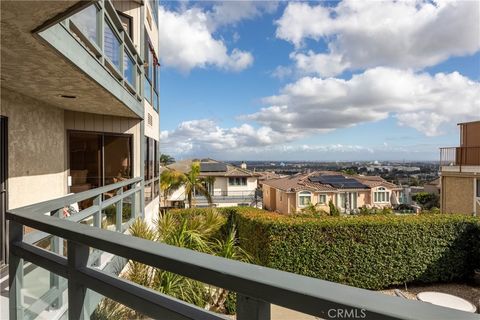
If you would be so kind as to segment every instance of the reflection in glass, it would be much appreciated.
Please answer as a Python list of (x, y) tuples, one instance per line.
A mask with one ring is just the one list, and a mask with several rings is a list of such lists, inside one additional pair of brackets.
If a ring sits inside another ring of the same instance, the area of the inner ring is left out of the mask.
[(94, 43), (98, 44), (97, 33), (98, 27), (97, 18), (97, 14), (98, 8), (94, 5), (92, 5), (70, 17), (70, 19), (81, 32), (89, 39)]
[(104, 162), (105, 180), (105, 185), (111, 184), (130, 179), (132, 178), (132, 165), (131, 137), (127, 136), (105, 135), (104, 140), (104, 152), (105, 158)]
[(120, 42), (107, 21), (105, 21), (104, 40), (104, 50), (105, 54), (115, 66), (119, 69), (120, 69)]
[(96, 188), (102, 185), (101, 178), (101, 149), (102, 142), (101, 135), (86, 133), (72, 132), (69, 136), (69, 148), (70, 170), (70, 175), (73, 182), (69, 192), (76, 193)]
[(135, 64), (133, 60), (126, 50), (124, 53), (124, 76), (128, 82), (131, 86), (135, 87)]

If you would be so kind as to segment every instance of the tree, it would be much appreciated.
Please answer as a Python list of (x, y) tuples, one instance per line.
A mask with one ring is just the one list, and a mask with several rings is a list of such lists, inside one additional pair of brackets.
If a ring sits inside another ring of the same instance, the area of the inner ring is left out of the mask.
[(419, 192), (412, 197), (413, 200), (419, 204), (422, 208), (423, 209), (429, 210), (436, 207), (437, 209), (439, 206), (439, 196), (435, 194), (426, 192)]
[(212, 204), (212, 198), (205, 184), (205, 180), (200, 177), (200, 165), (198, 162), (194, 162), (191, 166), (190, 172), (185, 174), (185, 179), (182, 183), (185, 189), (185, 194), (187, 198), (188, 204), (190, 208), (195, 207), (194, 197), (196, 193), (206, 197), (207, 200), (210, 205)]
[(165, 154), (161, 154), (160, 157), (160, 164), (161, 166), (165, 166), (171, 164), (175, 162), (175, 160), (172, 156)]
[(185, 179), (185, 175), (182, 173), (178, 171), (174, 170), (169, 170), (167, 169), (162, 172), (160, 176), (160, 188), (162, 192), (163, 200), (165, 202), (167, 198), (169, 193), (178, 189), (183, 183)]

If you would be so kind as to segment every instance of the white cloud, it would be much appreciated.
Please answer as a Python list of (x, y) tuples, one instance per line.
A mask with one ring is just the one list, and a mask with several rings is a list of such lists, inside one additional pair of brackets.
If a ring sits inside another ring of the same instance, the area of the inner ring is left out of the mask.
[(472, 81), (456, 72), (448, 74), (440, 73), (433, 76), (423, 73), (378, 67), (353, 76), (350, 80), (334, 78), (323, 79), (315, 77), (304, 77), (293, 83), (287, 85), (276, 95), (264, 98), (263, 102), (268, 106), (255, 113), (243, 116), (243, 119), (255, 121), (278, 132), (289, 132), (315, 133), (385, 119), (390, 115), (395, 116), (400, 124), (414, 128), (428, 136), (440, 135), (443, 125), (469, 119), (480, 114), (480, 83)]
[(234, 71), (240, 71), (252, 65), (254, 59), (251, 53), (235, 48), (229, 52), (224, 42), (214, 37), (212, 28), (214, 23), (208, 13), (198, 8), (191, 8), (181, 12), (168, 11), (160, 5), (159, 10), (159, 27), (160, 49), (160, 57), (161, 63), (168, 67), (173, 67), (185, 72), (187, 72), (194, 68), (204, 68), (208, 66), (214, 66), (222, 69)]
[(292, 141), (300, 137), (300, 134), (293, 133), (289, 135), (277, 132), (268, 127), (264, 126), (256, 128), (249, 124), (243, 124), (237, 127), (227, 128), (221, 128), (215, 121), (208, 119), (185, 121), (179, 124), (174, 130), (161, 132), (160, 139), (162, 147), (168, 153), (183, 154), (203, 152), (205, 154), (212, 152), (223, 150), (252, 150), (259, 147), (263, 147)]
[[(294, 44), (297, 50), (291, 57), (296, 63), (299, 70), (309, 74), (316, 73), (323, 77), (336, 75), (347, 69), (355, 70), (381, 66), (420, 69), (438, 64), (452, 56), (461, 56), (476, 53), (480, 48), (480, 1), (437, 1), (433, 3), (428, 1), (383, 1), (374, 3), (367, 1), (343, 1), (332, 8), (295, 2), (288, 4), (282, 16), (277, 22), (276, 36)], [(306, 54), (301, 52), (306, 39), (323, 40), (328, 44), (328, 53), (316, 54), (310, 51)]]
[(212, 8), (208, 13), (210, 23), (209, 24), (211, 31), (226, 25), (235, 25), (243, 20), (256, 18), (265, 13), (272, 13), (278, 8), (278, 1), (222, 1), (214, 4)]

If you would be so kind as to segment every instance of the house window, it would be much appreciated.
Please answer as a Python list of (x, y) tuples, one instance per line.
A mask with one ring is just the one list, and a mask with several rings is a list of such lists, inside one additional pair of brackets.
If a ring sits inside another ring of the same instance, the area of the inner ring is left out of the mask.
[(233, 177), (229, 178), (229, 185), (232, 186), (246, 186), (247, 184), (247, 178), (245, 177)]
[(325, 204), (326, 202), (326, 198), (327, 198), (326, 194), (320, 194), (319, 197), (319, 203), (321, 204)]
[(123, 134), (110, 134), (72, 131), (68, 133), (69, 162), (69, 166), (71, 181), (70, 192), (76, 193), (115, 183), (132, 178), (132, 161), (133, 157), (132, 136)]
[(155, 140), (149, 137), (145, 137), (144, 170), (144, 176), (145, 186), (144, 190), (145, 200), (145, 204), (149, 203), (152, 199), (157, 197), (159, 193), (159, 187), (158, 183), (159, 171), (160, 164), (159, 163), (160, 152), (159, 151), (159, 143)]
[(144, 57), (145, 67), (145, 84), (144, 97), (152, 106), (157, 112), (159, 107), (158, 88), (159, 83), (158, 60), (154, 53), (153, 48), (149, 39), (147, 32), (145, 31)]
[(119, 11), (117, 11), (117, 13), (120, 19), (124, 29), (129, 36), (132, 41), (133, 39), (133, 26), (132, 28), (133, 22), (132, 24), (133, 19), (132, 16), (131, 16)]
[(301, 191), (298, 196), (299, 202), (299, 206), (306, 206), (312, 202), (312, 193), (307, 191)]
[(478, 177), (476, 180), (476, 195), (479, 199), (480, 197), (480, 180)]
[(374, 193), (374, 202), (378, 203), (385, 202), (390, 202), (390, 192), (386, 191), (387, 190), (383, 187), (379, 187)]

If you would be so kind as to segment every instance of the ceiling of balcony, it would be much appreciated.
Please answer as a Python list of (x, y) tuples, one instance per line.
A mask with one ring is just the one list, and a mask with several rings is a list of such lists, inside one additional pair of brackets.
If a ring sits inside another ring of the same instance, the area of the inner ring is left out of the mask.
[[(89, 4), (91, 1), (82, 2), (74, 1), (37, 1), (1, 1), (1, 90), (10, 89), (61, 108), (65, 109), (85, 112), (139, 118), (136, 114), (122, 102), (65, 58), (58, 52), (31, 32), (46, 22), (66, 12), (71, 8)], [(61, 95), (68, 96), (75, 96), (76, 98), (65, 98)]]

